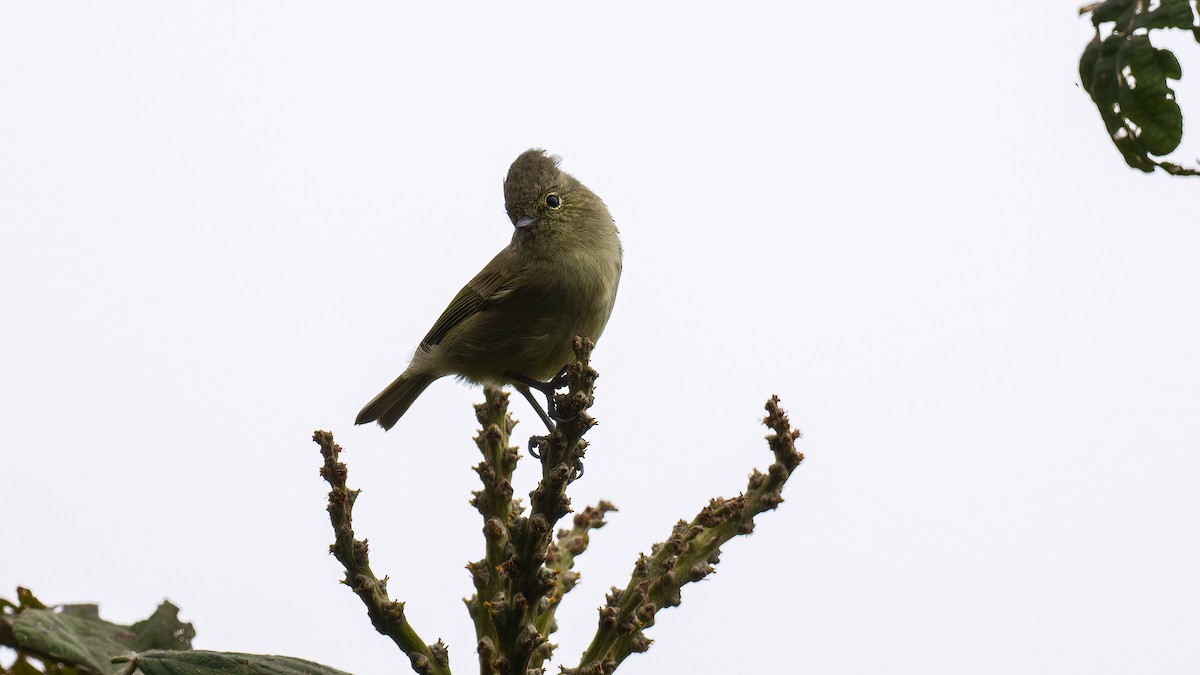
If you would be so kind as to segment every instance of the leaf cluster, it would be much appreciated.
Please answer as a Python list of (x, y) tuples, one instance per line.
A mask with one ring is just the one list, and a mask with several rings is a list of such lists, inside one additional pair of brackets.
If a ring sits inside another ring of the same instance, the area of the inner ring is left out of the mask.
[(1147, 173), (1159, 168), (1173, 175), (1200, 175), (1197, 169), (1155, 159), (1175, 151), (1182, 140), (1183, 128), (1182, 111), (1168, 82), (1182, 78), (1182, 70), (1176, 55), (1169, 50), (1156, 48), (1152, 43), (1151, 33), (1163, 29), (1188, 29), (1200, 42), (1200, 27), (1189, 0), (1160, 0), (1156, 3), (1140, 0), (1108, 0), (1080, 8), (1081, 15), (1089, 13), (1097, 33), (1081, 55), (1079, 67), (1082, 85), (1094, 102), (1112, 141), (1129, 166)]
[(0, 598), (0, 645), (16, 651), (17, 657), (8, 668), (0, 667), (0, 672), (9, 675), (107, 675), (111, 673), (153, 675), (348, 675), (341, 671), (298, 659), (286, 657), (192, 650), (191, 645), (195, 630), (192, 624), (179, 621), (177, 607), (165, 600), (148, 618), (127, 626), (113, 623), (101, 618), (96, 604), (74, 604), (53, 608), (38, 600), (29, 589), (17, 588), (17, 603)]

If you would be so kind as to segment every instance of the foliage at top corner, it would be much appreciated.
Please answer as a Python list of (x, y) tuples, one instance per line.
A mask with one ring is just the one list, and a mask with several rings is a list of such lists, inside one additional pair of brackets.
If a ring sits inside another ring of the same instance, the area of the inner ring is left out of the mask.
[(1193, 11), (1189, 0), (1106, 0), (1080, 8), (1080, 14), (1090, 14), (1097, 33), (1082, 54), (1079, 67), (1082, 85), (1095, 103), (1112, 141), (1130, 167), (1149, 173), (1159, 168), (1172, 175), (1200, 175), (1200, 170), (1154, 159), (1174, 152), (1182, 140), (1183, 128), (1182, 111), (1167, 80), (1179, 80), (1183, 74), (1180, 63), (1170, 50), (1154, 48), (1151, 39), (1152, 32), (1164, 29), (1189, 29), (1200, 42), (1200, 22)]

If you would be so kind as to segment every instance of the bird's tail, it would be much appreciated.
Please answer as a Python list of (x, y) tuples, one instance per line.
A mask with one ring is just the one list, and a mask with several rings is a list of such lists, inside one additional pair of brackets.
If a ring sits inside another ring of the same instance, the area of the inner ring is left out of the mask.
[(386, 430), (391, 429), (418, 397), (437, 378), (432, 376), (405, 372), (367, 404), (357, 416), (355, 423), (357, 425), (375, 421)]

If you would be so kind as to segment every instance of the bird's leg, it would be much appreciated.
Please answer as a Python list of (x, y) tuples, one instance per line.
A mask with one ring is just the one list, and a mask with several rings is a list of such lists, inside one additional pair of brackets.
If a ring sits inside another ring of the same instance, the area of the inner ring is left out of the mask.
[(548, 385), (554, 390), (567, 386), (568, 382), (568, 378), (567, 377), (570, 367), (569, 365), (565, 365), (557, 374), (546, 383)]
[[(513, 385), (531, 405), (546, 426), (549, 432), (553, 433), (555, 429), (554, 423), (540, 404), (532, 395), (529, 385), (522, 382), (518, 382)], [(554, 410), (553, 402), (548, 395), (547, 398), (552, 410)], [(535, 386), (543, 384), (533, 379)]]
[[(516, 374), (510, 375), (518, 387), (524, 386), (525, 390), (521, 393), (532, 403), (531, 395), (528, 391), (529, 387), (535, 388), (545, 395), (547, 402), (548, 418), (556, 422), (568, 422), (575, 419), (577, 415), (566, 417), (559, 415), (557, 406), (554, 400), (554, 394), (557, 389), (567, 385), (568, 366), (564, 367), (553, 379), (545, 382), (522, 375)], [(539, 414), (543, 416), (543, 421), (547, 422), (547, 416), (538, 405), (534, 404)], [(555, 430), (549, 421), (546, 425), (551, 431)]]
[[(569, 364), (547, 382), (542, 381), (517, 374), (510, 375), (513, 385), (526, 399), (535, 410), (552, 435), (556, 431), (557, 423), (570, 422), (578, 417), (578, 413), (569, 417), (560, 416), (554, 398), (557, 389), (568, 385)], [(537, 449), (544, 442), (548, 442), (548, 437), (534, 437), (529, 438), (528, 450), (531, 456), (542, 459)], [(530, 388), (535, 388), (546, 396), (548, 413), (540, 405), (532, 395)], [(583, 461), (577, 458), (574, 465), (575, 473), (568, 481), (575, 481), (584, 475)]]

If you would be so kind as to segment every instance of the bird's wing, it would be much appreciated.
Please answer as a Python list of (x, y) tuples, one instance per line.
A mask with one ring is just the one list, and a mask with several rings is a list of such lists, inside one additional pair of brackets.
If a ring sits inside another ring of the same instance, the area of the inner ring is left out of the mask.
[(513, 278), (508, 272), (510, 265), (498, 265), (500, 256), (460, 290), (419, 345), (425, 351), (436, 345), (454, 328), (473, 315), (487, 307), (488, 304), (506, 295), (511, 289)]

